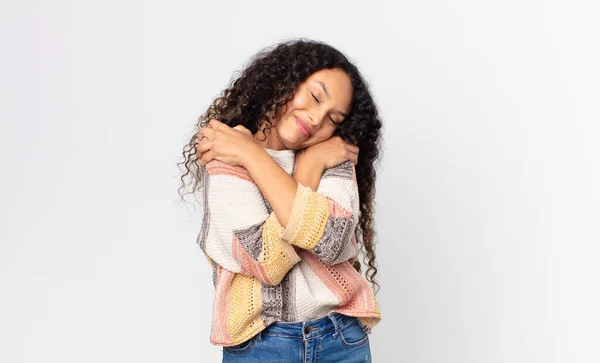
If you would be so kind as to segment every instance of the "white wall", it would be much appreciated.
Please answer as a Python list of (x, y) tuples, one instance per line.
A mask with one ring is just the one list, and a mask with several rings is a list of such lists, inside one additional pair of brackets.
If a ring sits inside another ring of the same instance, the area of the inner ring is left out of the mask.
[(600, 45), (599, 3), (578, 1), (421, 1), (374, 3), (319, 1), (284, 2), (128, 1), (3, 1), (0, 10), (0, 160), (2, 167), (0, 249), (0, 362), (218, 362), (221, 350), (209, 342), (213, 290), (208, 265), (196, 243), (200, 212), (178, 203), (178, 159), (196, 120), (251, 55), (274, 42), (298, 36), (327, 41), (353, 58), (370, 82), (385, 123), (385, 155), (377, 183), (378, 279), (382, 286), (379, 297), (384, 319), (370, 337), (375, 362), (600, 362), (600, 269), (598, 265), (600, 234)]

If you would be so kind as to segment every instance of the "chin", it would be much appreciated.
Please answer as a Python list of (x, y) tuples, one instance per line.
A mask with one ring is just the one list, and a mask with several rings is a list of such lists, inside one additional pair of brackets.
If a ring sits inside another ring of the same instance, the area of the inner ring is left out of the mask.
[(298, 140), (298, 139), (297, 135), (285, 135), (280, 134), (279, 140), (282, 145), (287, 148), (287, 149), (296, 151), (304, 147), (302, 145), (304, 141), (305, 140)]
[(286, 141), (282, 141), (282, 144), (287, 148), (285, 149), (296, 151), (300, 150), (302, 148), (301, 146), (291, 142)]

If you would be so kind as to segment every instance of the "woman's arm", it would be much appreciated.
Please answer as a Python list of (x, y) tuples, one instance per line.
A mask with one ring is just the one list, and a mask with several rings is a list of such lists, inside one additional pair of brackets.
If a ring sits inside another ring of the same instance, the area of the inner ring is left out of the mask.
[[(358, 225), (360, 214), (360, 206), (359, 195), (354, 164), (350, 161), (346, 161), (338, 166), (327, 169), (322, 175), (316, 190), (299, 184), (299, 192), (296, 197), (290, 220), (281, 237), (291, 244), (309, 251), (325, 264), (334, 265), (357, 257), (359, 252), (356, 236), (356, 229)], [(302, 165), (298, 165), (296, 171), (302, 172)], [(306, 166), (309, 172), (311, 166)]]
[[(244, 162), (259, 188), (271, 205), (278, 221), (281, 220), (275, 205), (282, 209), (279, 213), (285, 213), (286, 223), (281, 225), (283, 230), (281, 237), (291, 244), (311, 252), (324, 263), (332, 265), (354, 258), (359, 254), (355, 231), (358, 224), (360, 209), (359, 196), (354, 163), (350, 161), (346, 161), (337, 166), (325, 169), (321, 162), (323, 150), (308, 148), (298, 157), (293, 178), (277, 165), (267, 153), (268, 159), (249, 154), (249, 159)], [(292, 180), (289, 186), (281, 187), (281, 183), (287, 183)], [(282, 199), (288, 204), (284, 205)], [(269, 198), (274, 198), (272, 203)]]
[[(298, 182), (280, 167), (254, 138), (249, 130), (240, 125), (231, 127), (213, 118), (206, 127), (201, 128), (198, 138), (199, 142), (196, 148), (200, 166), (206, 165), (210, 160), (216, 159), (230, 165), (240, 165), (250, 172), (252, 178), (271, 206), (280, 224), (285, 227), (288, 222), (298, 188)], [(358, 147), (346, 143), (339, 137), (334, 137), (305, 149), (301, 159), (308, 159), (312, 169), (309, 176), (311, 186), (316, 186), (316, 175), (347, 160), (352, 160), (356, 162), (358, 155)], [(299, 177), (304, 180), (308, 175), (303, 175)]]
[(299, 154), (296, 158), (296, 165), (293, 177), (295, 181), (305, 186), (309, 187), (312, 191), (317, 191), (322, 176), (324, 171), (324, 168), (321, 163), (315, 162), (310, 158), (310, 149), (308, 155), (305, 151)]
[(272, 157), (261, 146), (257, 144), (255, 148), (245, 153), (245, 157), (242, 161), (242, 165), (247, 169), (254, 181), (271, 206), (279, 224), (283, 227), (287, 226), (298, 189), (298, 182), (278, 165)]
[[(201, 157), (201, 164), (216, 158), (230, 164), (243, 165), (273, 209), (272, 216), (283, 230), (281, 237), (294, 245), (312, 252), (325, 263), (332, 264), (351, 258), (354, 253), (358, 251), (356, 247), (355, 230), (358, 223), (359, 208), (358, 191), (353, 162), (347, 161), (335, 168), (327, 168), (348, 159), (349, 150), (356, 151), (352, 159), (356, 160), (358, 148), (347, 144), (337, 137), (307, 148), (301, 156), (297, 171), (298, 178), (307, 181), (308, 187), (297, 181), (279, 166), (263, 148), (252, 139), (248, 131), (239, 128), (235, 130), (226, 125), (216, 121), (210, 130), (203, 128), (200, 133), (210, 139), (198, 145), (198, 153)], [(315, 177), (322, 174), (318, 184)], [(332, 169), (324, 173), (324, 169)]]
[(271, 205), (281, 225), (287, 227), (294, 201), (298, 193), (298, 184), (305, 186), (316, 192), (324, 171), (337, 166), (344, 162), (351, 160), (356, 163), (358, 155), (358, 147), (348, 144), (338, 137), (333, 137), (325, 141), (304, 149), (297, 157), (297, 164), (293, 177), (286, 173), (259, 144), (245, 146), (246, 150), (240, 153), (240, 162), (250, 173), (259, 188)]
[(208, 258), (230, 271), (255, 277), (265, 284), (273, 286), (279, 284), (287, 273), (300, 259), (293, 246), (281, 238), (284, 230), (277, 220), (274, 214), (268, 211), (261, 193), (246, 170), (240, 166), (232, 166), (215, 160), (208, 163), (202, 171), (204, 214), (201, 230), (197, 242)]

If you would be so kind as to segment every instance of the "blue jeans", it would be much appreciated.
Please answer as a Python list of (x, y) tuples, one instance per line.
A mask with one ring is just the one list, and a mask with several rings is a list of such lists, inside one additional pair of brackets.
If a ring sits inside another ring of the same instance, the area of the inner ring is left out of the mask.
[(223, 347), (223, 362), (290, 363), (327, 363), (351, 362), (371, 363), (371, 358), (369, 340), (366, 327), (357, 318), (335, 313), (322, 318), (295, 323), (281, 322), (273, 323), (250, 339), (240, 344), (229, 347)]

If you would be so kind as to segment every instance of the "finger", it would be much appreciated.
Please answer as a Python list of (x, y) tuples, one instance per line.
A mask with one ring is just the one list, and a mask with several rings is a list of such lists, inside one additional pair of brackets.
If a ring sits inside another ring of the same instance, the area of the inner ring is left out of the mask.
[(347, 155), (347, 159), (352, 162), (356, 165), (358, 160), (358, 154), (354, 153), (349, 150), (348, 149)]
[(346, 155), (346, 159), (354, 162), (355, 164), (358, 158), (358, 154), (352, 153), (351, 151), (347, 151)]
[(204, 126), (206, 127), (201, 128), (198, 134), (209, 139), (212, 139), (214, 136), (216, 132), (216, 130), (208, 126)]
[(359, 150), (358, 148), (347, 148), (346, 150), (349, 156), (350, 155), (358, 156)]
[(359, 148), (360, 147), (350, 144), (345, 144), (347, 145), (347, 149), (353, 153), (356, 154), (358, 154)]
[(212, 143), (209, 139), (209, 141), (206, 141), (207, 140), (206, 138), (204, 142), (197, 144), (196, 149), (196, 154), (199, 155), (203, 154), (210, 150), (212, 145)]
[(225, 125), (225, 124), (216, 119), (210, 119), (208, 123), (209, 126), (214, 129), (218, 129)]
[(199, 164), (202, 166), (204, 166), (211, 161), (212, 161), (213, 158), (212, 153), (211, 151), (207, 151), (207, 152), (203, 154), (201, 158), (199, 160)]
[(195, 161), (198, 166), (204, 166), (201, 159), (202, 159), (204, 152), (200, 150), (200, 144), (197, 144), (196, 147), (196, 152), (195, 156), (196, 160)]
[(198, 132), (197, 139), (197, 144), (195, 145), (198, 145), (209, 140), (208, 138), (203, 135), (199, 133)]

